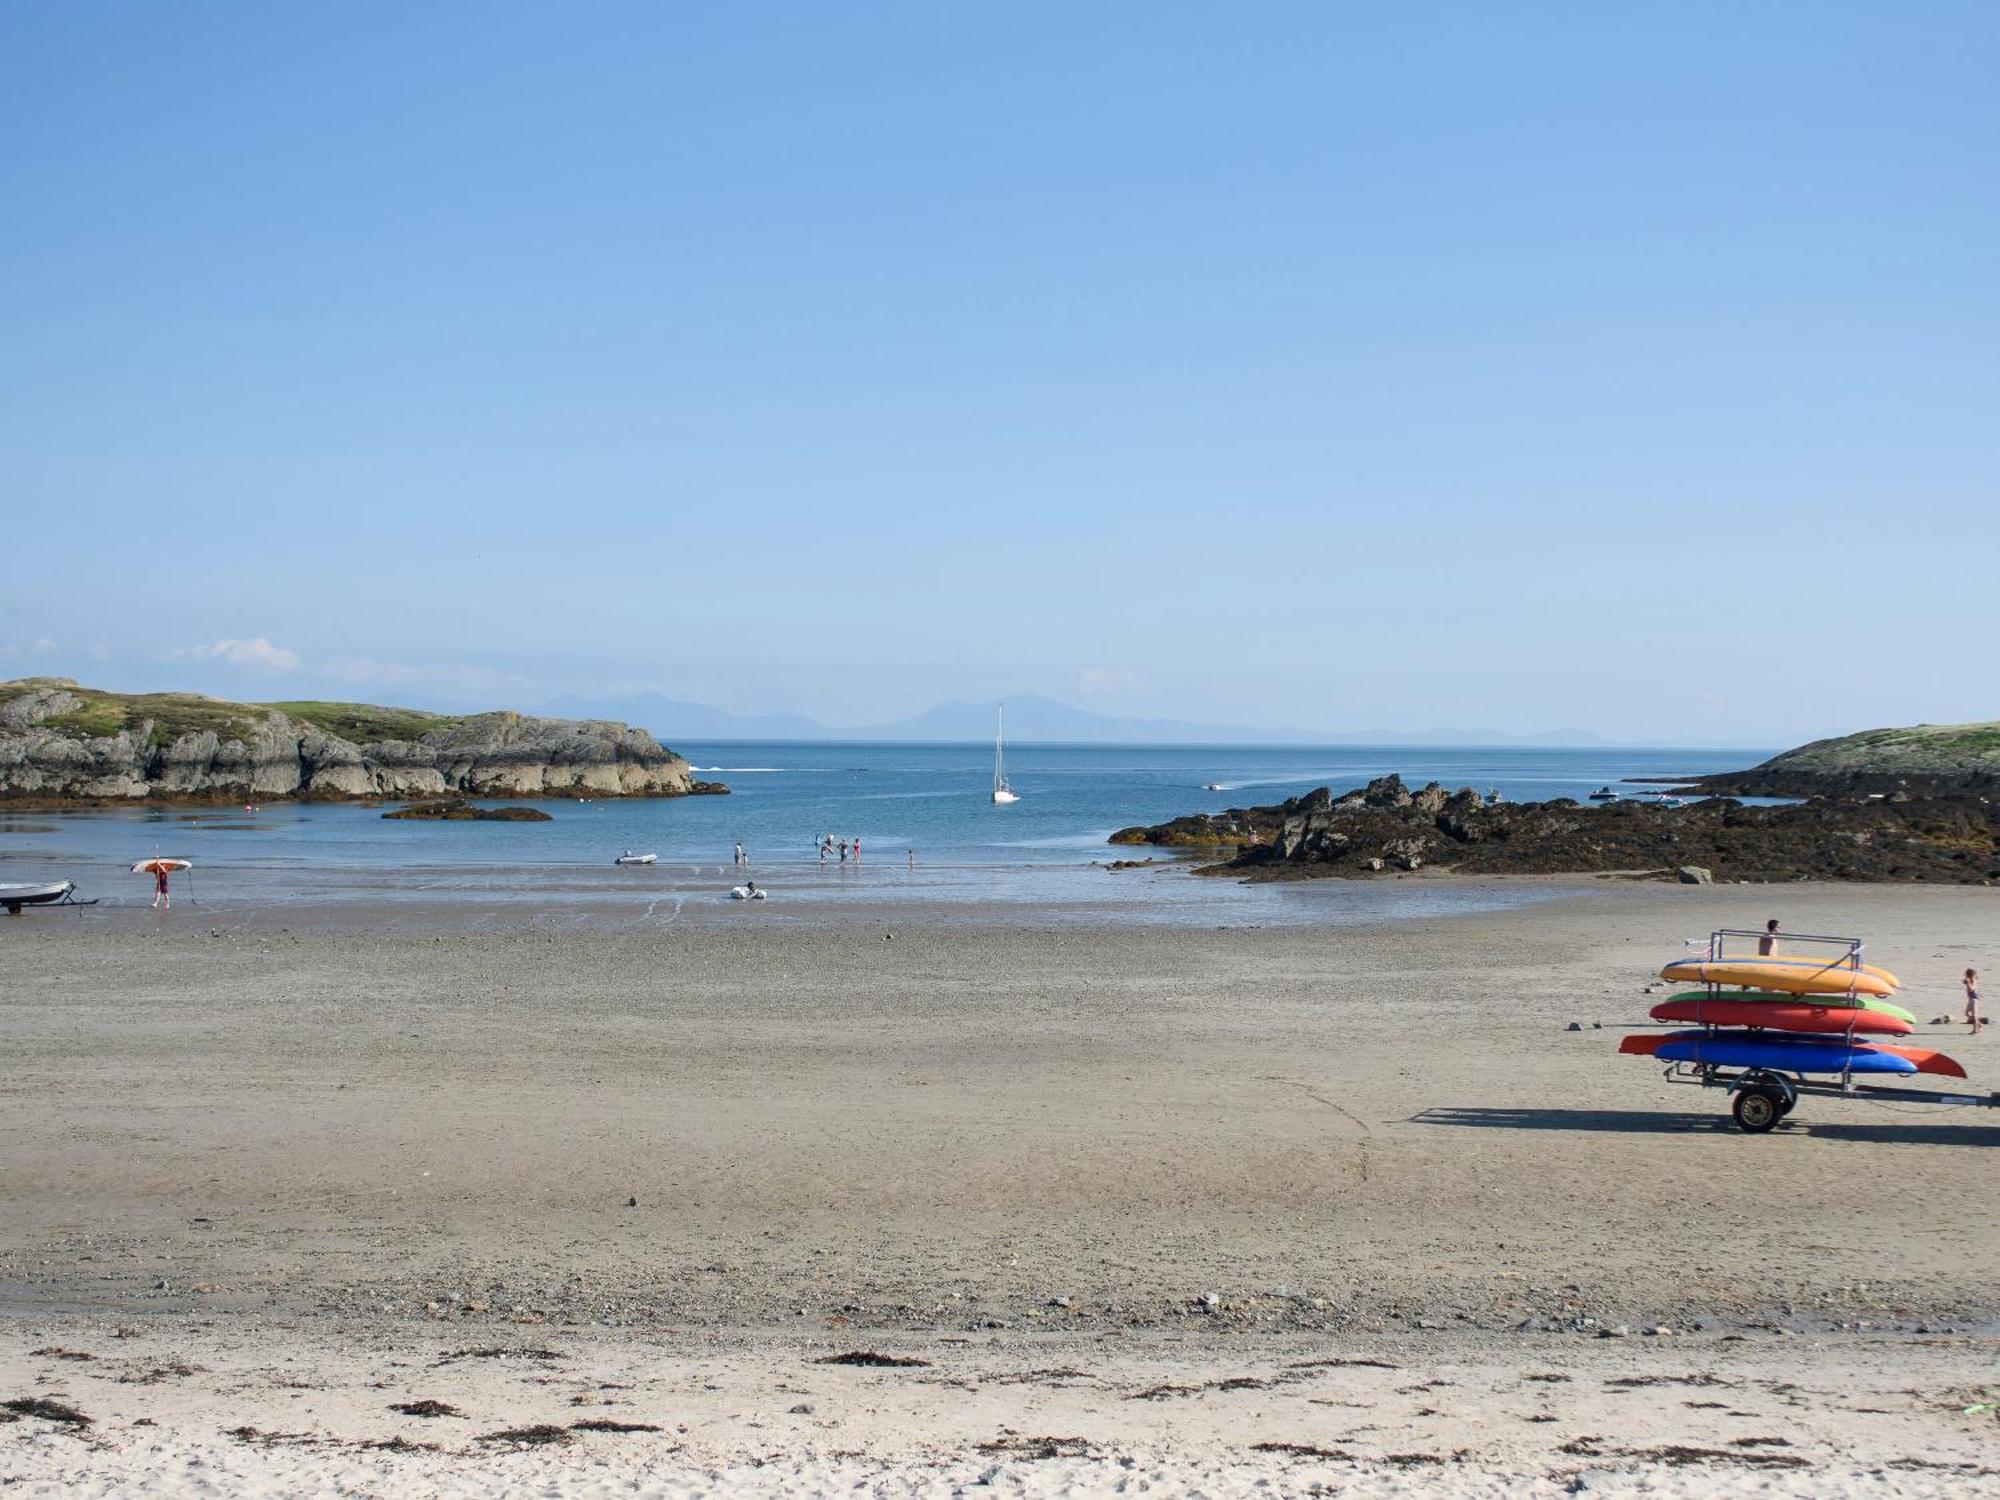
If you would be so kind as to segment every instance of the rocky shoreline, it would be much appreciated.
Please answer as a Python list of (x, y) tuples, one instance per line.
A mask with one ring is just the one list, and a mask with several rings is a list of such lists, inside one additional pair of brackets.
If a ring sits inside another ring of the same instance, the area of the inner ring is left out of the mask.
[(0, 803), (13, 808), (57, 810), (153, 804), (218, 805), (244, 801), (499, 797), (664, 797), (726, 793), (727, 786), (695, 780), (690, 765), (647, 732), (615, 721), (551, 719), (504, 711), (462, 716), (344, 703), (242, 704), (190, 694), (116, 694), (90, 689), (68, 679), (40, 678), (0, 683)]
[(1214, 851), (1224, 857), (1201, 871), (1257, 879), (1347, 877), (1436, 869), (1465, 874), (1638, 874), (1693, 882), (1830, 880), (2000, 884), (2000, 809), (1976, 792), (1901, 797), (1815, 798), (1787, 806), (1749, 806), (1716, 796), (1684, 807), (1626, 800), (1593, 807), (1564, 798), (1540, 803), (1490, 802), (1469, 787), (1452, 793), (1434, 782), (1414, 792), (1391, 774), (1336, 797), (1327, 787), (1280, 804), (1190, 815), (1159, 825), (1121, 829), (1111, 843)]

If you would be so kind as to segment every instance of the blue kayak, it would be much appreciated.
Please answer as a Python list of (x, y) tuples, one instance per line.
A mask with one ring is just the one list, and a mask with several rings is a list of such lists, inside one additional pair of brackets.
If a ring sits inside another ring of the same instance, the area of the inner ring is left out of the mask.
[(1675, 1032), (1662, 1040), (1653, 1054), (1664, 1060), (1799, 1073), (1845, 1073), (1911, 1074), (1918, 1071), (1915, 1061), (1841, 1038), (1775, 1034), (1765, 1031), (1717, 1031)]

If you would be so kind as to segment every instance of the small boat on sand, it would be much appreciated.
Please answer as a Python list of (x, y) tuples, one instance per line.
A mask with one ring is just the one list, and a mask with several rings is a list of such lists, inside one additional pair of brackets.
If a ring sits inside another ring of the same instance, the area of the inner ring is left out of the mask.
[(75, 889), (73, 881), (38, 883), (0, 883), (0, 905), (11, 915), (18, 915), (26, 905), (70, 904), (70, 898)]
[(614, 864), (622, 866), (633, 865), (650, 865), (655, 863), (657, 859), (657, 854), (653, 852), (637, 853), (628, 849), (614, 860)]

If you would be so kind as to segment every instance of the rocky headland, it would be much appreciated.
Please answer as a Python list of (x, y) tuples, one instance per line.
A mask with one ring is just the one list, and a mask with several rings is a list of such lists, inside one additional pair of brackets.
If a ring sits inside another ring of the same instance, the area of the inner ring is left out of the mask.
[(1775, 881), (1810, 879), (1988, 884), (2000, 882), (2000, 809), (1971, 790), (1902, 797), (1817, 797), (1787, 806), (1751, 806), (1721, 796), (1678, 807), (1637, 800), (1587, 806), (1566, 798), (1543, 802), (1491, 802), (1470, 788), (1451, 792), (1434, 782), (1414, 792), (1392, 774), (1336, 797), (1327, 787), (1280, 804), (1190, 815), (1160, 825), (1120, 830), (1111, 842), (1210, 851), (1222, 857), (1203, 872), (1262, 878), (1355, 876), (1434, 869), (1467, 874), (1643, 873), (1665, 879)]
[(668, 797), (728, 790), (694, 779), (689, 764), (646, 732), (615, 721), (542, 719), (506, 711), (456, 716), (406, 709), (328, 702), (238, 703), (190, 694), (114, 694), (55, 677), (0, 682), (0, 801), (47, 806), (288, 799), (325, 800), (547, 796)]
[(2000, 793), (2000, 721), (1953, 725), (1928, 725), (1870, 730), (1847, 736), (1815, 741), (1783, 753), (1748, 770), (1703, 778), (1687, 784), (1701, 792), (1745, 796), (1932, 798)]

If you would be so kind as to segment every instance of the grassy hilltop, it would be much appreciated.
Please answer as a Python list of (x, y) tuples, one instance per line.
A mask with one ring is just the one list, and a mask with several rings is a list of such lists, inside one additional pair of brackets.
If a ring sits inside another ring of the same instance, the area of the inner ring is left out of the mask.
[(411, 709), (352, 703), (301, 700), (245, 704), (191, 693), (117, 693), (86, 687), (66, 679), (32, 678), (0, 683), (0, 700), (41, 687), (60, 688), (82, 702), (78, 708), (42, 720), (43, 727), (80, 738), (106, 738), (150, 724), (148, 744), (168, 744), (186, 734), (213, 731), (223, 740), (247, 739), (274, 711), (357, 744), (395, 740), (416, 740), (424, 734), (463, 722), (459, 717)]
[(1812, 742), (1774, 757), (1756, 769), (1824, 774), (1907, 774), (1937, 776), (2000, 773), (2000, 722), (1990, 721), (1950, 725), (1925, 725), (1878, 729)]

